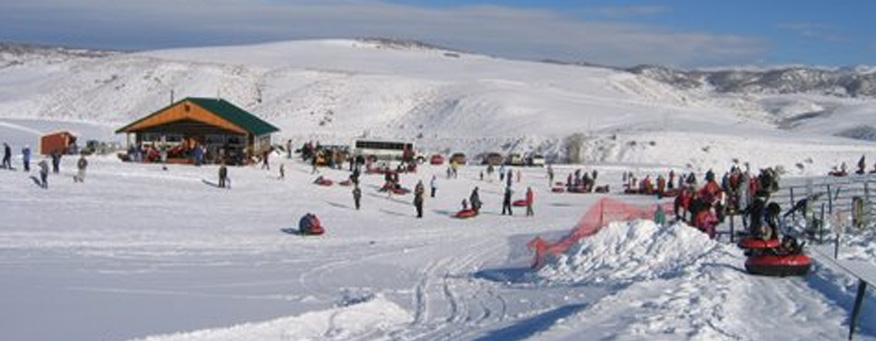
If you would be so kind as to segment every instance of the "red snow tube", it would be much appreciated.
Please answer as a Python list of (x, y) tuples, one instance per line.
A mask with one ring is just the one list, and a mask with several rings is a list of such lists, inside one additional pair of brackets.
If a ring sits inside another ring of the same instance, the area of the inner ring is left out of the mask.
[(301, 234), (306, 235), (320, 235), (324, 233), (325, 229), (321, 225), (319, 218), (312, 214), (308, 213), (300, 219), (299, 224), (299, 229)]
[(333, 181), (329, 179), (324, 179), (318, 179), (313, 182), (316, 184), (322, 186), (331, 186), (333, 183)]
[(340, 186), (350, 186), (352, 185), (352, 181), (348, 179), (349, 180), (344, 180), (340, 182), (339, 183)]
[(512, 205), (518, 207), (522, 207), (527, 206), (528, 202), (524, 199), (520, 199), (513, 202)]
[(562, 187), (553, 187), (551, 190), (552, 192), (557, 193), (561, 193), (565, 192), (565, 189)]
[(770, 276), (803, 276), (807, 274), (811, 266), (811, 259), (807, 256), (803, 254), (794, 254), (792, 255), (759, 255), (749, 257), (745, 263), (746, 271), (751, 274)]
[(750, 237), (746, 237), (741, 239), (737, 244), (739, 248), (746, 249), (755, 249), (757, 250), (778, 248), (781, 243), (778, 239), (762, 240), (764, 239)]
[(471, 209), (465, 209), (467, 210), (462, 210), (457, 213), (456, 213), (455, 217), (457, 218), (464, 219), (473, 217), (479, 214), (475, 211)]
[(410, 190), (400, 187), (396, 188), (391, 191), (395, 194), (402, 195), (406, 194), (410, 192)]

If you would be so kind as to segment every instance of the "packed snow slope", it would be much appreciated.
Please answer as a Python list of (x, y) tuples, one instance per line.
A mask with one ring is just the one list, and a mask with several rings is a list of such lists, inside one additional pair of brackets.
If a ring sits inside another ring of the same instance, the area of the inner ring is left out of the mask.
[(12, 53), (0, 51), (0, 117), (81, 121), (116, 127), (168, 105), (172, 91), (177, 99), (187, 96), (221, 96), (282, 128), (276, 140), (291, 138), (298, 142), (315, 139), (328, 143), (349, 143), (358, 136), (412, 140), (424, 151), (463, 151), (473, 156), (485, 152), (539, 152), (559, 161), (660, 164), (702, 170), (712, 167), (726, 168), (734, 159), (750, 162), (754, 168), (778, 165), (795, 174), (820, 174), (842, 161), (857, 159), (861, 153), (876, 150), (870, 141), (876, 134), (876, 104), (873, 99), (833, 97), (821, 94), (717, 93), (704, 86), (688, 90), (641, 75), (613, 69), (510, 60), (382, 40), (322, 40), (282, 42), (256, 45), (194, 48), (132, 53), (97, 53), (93, 54), (28, 51)]
[[(495, 175), (480, 181), (481, 166), (463, 166), (457, 179), (446, 179), (444, 167), (423, 166), (416, 174), (401, 175), (402, 186), (410, 188), (437, 175), (437, 196), (426, 198), (424, 218), (416, 219), (411, 195), (391, 196), (379, 191), (383, 177), (364, 175), (362, 209), (355, 211), (349, 187), (313, 185), (317, 174), (336, 181), (346, 178), (349, 172), (324, 169), (313, 175), (308, 164), (274, 155), (271, 168), (231, 167), (231, 189), (216, 188), (217, 167), (121, 163), (115, 156), (91, 157), (85, 184), (71, 181), (75, 157), (64, 157), (60, 174), (50, 174), (48, 190), (36, 186), (36, 172), (23, 172), (20, 157), (13, 157), (14, 170), (0, 170), (0, 260), (0, 340), (138, 340), (161, 341), (269, 340), (653, 340), (697, 340), (844, 339), (847, 331), (856, 282), (853, 276), (819, 262), (806, 278), (766, 278), (744, 274), (744, 254), (725, 239), (717, 242), (685, 225), (658, 226), (644, 221), (611, 224), (537, 271), (528, 269), (532, 255), (524, 245), (537, 235), (555, 241), (577, 223), (602, 195), (564, 194), (549, 192), (543, 168), (520, 169), (522, 179), (511, 184), (518, 199), (529, 186), (536, 191), (535, 217), (525, 217), (519, 207), (511, 217), (500, 215), (502, 186)], [(873, 233), (844, 240), (844, 257), (874, 261)], [(321, 237), (285, 233), (307, 212), (318, 214), (328, 232)], [(466, 220), (450, 218), (476, 185), (485, 204), (481, 216)], [(869, 293), (856, 337), (875, 341), (876, 297)], [(44, 130), (54, 122), (16, 120), (14, 125), (0, 125), (0, 135), (28, 139), (26, 132)], [(598, 166), (600, 182), (620, 189), (622, 166)], [(608, 195), (639, 205), (655, 205), (656, 198), (615, 194)], [(556, 166), (560, 177), (577, 169), (573, 166)], [(285, 164), (285, 179), (279, 179), (278, 164)]]

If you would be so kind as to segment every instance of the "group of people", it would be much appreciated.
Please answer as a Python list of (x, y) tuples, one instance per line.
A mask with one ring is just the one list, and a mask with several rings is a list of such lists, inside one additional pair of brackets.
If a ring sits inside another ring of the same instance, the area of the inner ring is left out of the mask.
[[(48, 188), (49, 163), (46, 158), (42, 158), (37, 164), (39, 171), (38, 185), (44, 189)], [(81, 155), (77, 162), (77, 172), (73, 177), (74, 182), (84, 182), (85, 176), (85, 171), (89, 162), (85, 159), (85, 155)], [(2, 164), (0, 164), (0, 168), (14, 170), (11, 160), (12, 156), (12, 149), (10, 144), (3, 142), (3, 153)], [(56, 174), (60, 173), (61, 159), (63, 155), (61, 151), (53, 151), (47, 156), (51, 163), (52, 173)], [(21, 150), (22, 167), (24, 172), (30, 172), (30, 168), (32, 153), (29, 145), (24, 145)]]
[[(857, 168), (855, 174), (859, 175), (870, 174), (876, 174), (876, 163), (871, 171), (867, 171), (865, 155), (862, 155), (857, 164)], [(845, 176), (849, 174), (846, 163), (843, 161), (839, 167), (835, 166), (834, 165), (833, 169), (827, 174), (833, 176)]]
[[(585, 171), (581, 169), (577, 169), (572, 173), (568, 174), (565, 185), (568, 192), (591, 193), (595, 190), (595, 186), (598, 175), (598, 171), (595, 169), (590, 172)], [(552, 168), (548, 168), (548, 173), (549, 179), (553, 179)]]
[[(694, 174), (682, 175), (679, 181), (681, 185), (674, 202), (674, 212), (677, 220), (686, 221), (695, 227), (700, 228), (714, 237), (716, 225), (724, 220), (728, 214), (743, 214), (747, 219), (743, 220), (752, 234), (759, 235), (766, 234), (762, 229), (764, 225), (758, 222), (769, 221), (764, 219), (768, 213), (777, 215), (780, 211), (777, 203), (766, 204), (771, 193), (778, 191), (779, 175), (773, 168), (763, 168), (757, 176), (752, 175), (746, 164), (745, 170), (735, 165), (724, 174), (719, 183), (714, 172), (710, 169), (704, 176), (705, 182), (703, 186), (698, 189)], [(776, 212), (764, 210), (768, 206)], [(777, 231), (773, 228), (770, 233), (774, 235)], [(674, 172), (670, 172), (671, 179)]]

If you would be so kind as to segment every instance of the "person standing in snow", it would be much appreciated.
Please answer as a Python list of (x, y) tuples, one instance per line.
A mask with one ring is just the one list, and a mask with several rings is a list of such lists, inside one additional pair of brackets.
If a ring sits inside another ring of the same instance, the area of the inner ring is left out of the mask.
[(360, 210), (361, 190), (357, 183), (353, 188), (352, 193), (356, 210)]
[(62, 154), (59, 151), (55, 151), (51, 153), (52, 163), (52, 172), (56, 174), (59, 173), (60, 163)]
[(281, 180), (285, 178), (285, 168), (284, 166), (285, 164), (281, 162), (279, 170), (279, 179), (281, 179)]
[(77, 162), (77, 168), (78, 172), (76, 176), (74, 176), (74, 182), (84, 182), (85, 173), (88, 163), (84, 155), (81, 155), (78, 161)]
[(287, 139), (286, 146), (287, 155), (287, 159), (291, 159), (292, 157), (292, 141), (291, 139)]
[(430, 197), (432, 198), (436, 198), (435, 197), (437, 189), (437, 178), (434, 174), (430, 182), (431, 193)]
[(226, 183), (228, 172), (226, 165), (224, 163), (219, 167), (218, 172), (219, 182), (218, 186), (221, 188), (225, 188), (226, 187)]
[(549, 182), (549, 187), (554, 185), (554, 172), (551, 164), (548, 164), (547, 169), (548, 180)]
[(31, 150), (29, 146), (25, 145), (22, 149), (22, 158), (24, 170), (25, 172), (29, 172), (30, 168)]
[(532, 187), (527, 187), (526, 196), (526, 216), (534, 216), (534, 212), (533, 208), (534, 202), (534, 194), (531, 188)]
[(505, 215), (506, 209), (508, 213), (508, 215), (513, 215), (511, 205), (512, 190), (511, 190), (510, 186), (505, 188), (504, 196), (503, 198), (503, 202), (502, 215)]
[(264, 169), (270, 170), (269, 157), (271, 152), (271, 148), (268, 148), (262, 152), (262, 164), (261, 168)]
[(417, 218), (422, 218), (423, 213), (424, 191), (424, 186), (421, 179), (415, 186), (414, 195), (414, 204), (416, 208), (417, 212)]
[(469, 199), (469, 203), (471, 204), (472, 209), (475, 213), (479, 213), (480, 208), (482, 207), (482, 203), (479, 198), (478, 187), (475, 187), (472, 192)]
[(3, 143), (4, 147), (4, 154), (2, 162), (2, 167), (6, 169), (12, 169), (11, 162), (11, 150), (10, 146), (6, 143), (5, 142)]
[(40, 178), (41, 182), (40, 185), (45, 189), (49, 188), (48, 187), (47, 179), (49, 170), (47, 162), (43, 159), (37, 164), (40, 168)]

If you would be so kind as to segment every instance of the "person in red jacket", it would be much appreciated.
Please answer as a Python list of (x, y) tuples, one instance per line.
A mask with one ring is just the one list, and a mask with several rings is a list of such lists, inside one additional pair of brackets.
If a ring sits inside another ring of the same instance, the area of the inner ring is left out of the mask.
[(528, 187), (526, 193), (526, 216), (534, 216), (533, 203), (534, 205), (534, 194), (531, 188), (532, 187)]

